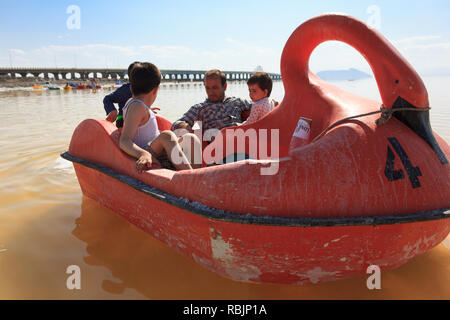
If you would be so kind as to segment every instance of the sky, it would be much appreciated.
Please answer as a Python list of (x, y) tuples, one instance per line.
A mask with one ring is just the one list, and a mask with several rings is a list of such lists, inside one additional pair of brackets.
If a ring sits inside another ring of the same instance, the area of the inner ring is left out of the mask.
[[(379, 30), (405, 57), (421, 75), (450, 75), (450, 1), (446, 0), (394, 0), (359, 0), (276, 0), (179, 1), (175, 0), (156, 1), (150, 0), (107, 1), (63, 0), (0, 0), (0, 67), (47, 67), (126, 68), (132, 61), (147, 61), (155, 63), (160, 69), (179, 69), (202, 70), (217, 68), (224, 70), (253, 71), (259, 64), (267, 72), (280, 73), (280, 59), (283, 48), (290, 35), (300, 24), (317, 15), (333, 12), (346, 13), (362, 20)], [(317, 47), (311, 56), (310, 67), (314, 72), (354, 68), (371, 73), (370, 67), (360, 54), (348, 45), (336, 42), (326, 42)]]

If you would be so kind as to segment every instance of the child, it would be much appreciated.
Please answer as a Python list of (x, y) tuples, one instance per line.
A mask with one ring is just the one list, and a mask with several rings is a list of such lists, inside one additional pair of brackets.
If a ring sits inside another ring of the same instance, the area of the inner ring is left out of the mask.
[(256, 72), (251, 76), (247, 82), (249, 90), (249, 94), (252, 101), (252, 105), (250, 114), (247, 120), (242, 124), (249, 124), (255, 122), (271, 111), (275, 106), (273, 100), (269, 102), (269, 97), (271, 93), (272, 89), (272, 80), (268, 74), (264, 72)]
[(193, 169), (179, 143), (183, 138), (178, 139), (172, 131), (164, 131), (160, 133), (157, 126), (156, 116), (150, 107), (156, 99), (161, 80), (161, 76), (160, 72), (156, 66), (150, 63), (139, 63), (134, 66), (130, 78), (132, 97), (127, 102), (123, 109), (124, 121), (124, 125), (120, 140), (120, 147), (123, 151), (137, 159), (136, 163), (136, 167), (139, 173), (150, 168), (155, 157), (163, 166), (167, 161), (169, 166), (173, 165), (177, 170)]

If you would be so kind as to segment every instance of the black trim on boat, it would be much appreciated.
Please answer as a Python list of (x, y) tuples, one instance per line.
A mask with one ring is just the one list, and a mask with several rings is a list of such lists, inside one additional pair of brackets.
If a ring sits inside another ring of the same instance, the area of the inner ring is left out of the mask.
[[(429, 115), (429, 111), (418, 112), (410, 111), (399, 111), (394, 113), (394, 116), (406, 125), (416, 133), (420, 137), (431, 147), (442, 164), (444, 165), (449, 163), (444, 153), (437, 142), (431, 127)], [(408, 102), (402, 98), (398, 97), (391, 109), (404, 108), (413, 108), (418, 109), (413, 105)]]
[(182, 209), (207, 218), (211, 219), (237, 223), (259, 225), (281, 226), (294, 227), (334, 227), (339, 226), (386, 225), (419, 222), (450, 218), (450, 208), (437, 209), (429, 211), (405, 215), (391, 216), (356, 217), (352, 218), (299, 218), (264, 216), (259, 216), (251, 214), (239, 214), (209, 207), (201, 203), (196, 202), (192, 202), (185, 198), (176, 197), (166, 192), (150, 186), (134, 178), (121, 174), (106, 166), (98, 165), (80, 158), (75, 157), (64, 151), (60, 156), (69, 161), (74, 162), (98, 171), (122, 182), (139, 191), (159, 200)]

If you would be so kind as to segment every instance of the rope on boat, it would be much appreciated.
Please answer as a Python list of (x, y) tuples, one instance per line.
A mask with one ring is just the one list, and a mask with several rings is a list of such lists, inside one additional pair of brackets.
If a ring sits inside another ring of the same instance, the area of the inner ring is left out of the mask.
[(387, 108), (382, 104), (379, 111), (375, 111), (368, 113), (347, 117), (337, 121), (331, 125), (326, 128), (322, 133), (315, 137), (312, 142), (314, 142), (321, 138), (323, 135), (333, 128), (337, 126), (346, 121), (375, 114), (381, 113), (381, 116), (375, 122), (378, 127), (388, 122), (392, 116), (394, 112), (401, 111), (410, 111), (423, 112), (428, 111), (432, 108), (420, 108), (422, 109), (408, 107), (392, 109), (393, 108)]

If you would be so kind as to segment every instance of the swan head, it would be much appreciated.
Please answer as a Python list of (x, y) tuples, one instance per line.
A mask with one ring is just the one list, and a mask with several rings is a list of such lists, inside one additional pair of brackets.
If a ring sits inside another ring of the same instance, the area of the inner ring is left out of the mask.
[(360, 20), (344, 14), (324, 14), (311, 19), (300, 25), (293, 33), (287, 42), (283, 51), (281, 63), (281, 71), (286, 90), (293, 86), (292, 82), (304, 81), (298, 85), (309, 85), (309, 62), (311, 54), (317, 46), (326, 41), (338, 41), (346, 43), (361, 53), (370, 65), (377, 82), (382, 100), (384, 105), (391, 108), (399, 97), (418, 108), (425, 108), (429, 107), (427, 91), (420, 77), (414, 69), (383, 35)]
[(349, 45), (362, 54), (369, 64), (376, 79), (382, 101), (385, 107), (394, 109), (407, 107), (414, 111), (399, 111), (394, 113), (395, 117), (404, 123), (429, 144), (443, 164), (449, 163), (433, 135), (429, 119), (429, 104), (428, 93), (422, 80), (416, 71), (387, 39), (383, 35), (360, 20), (347, 15), (339, 14), (326, 14), (308, 20), (297, 28), (287, 42), (283, 51), (281, 63), (281, 71), (286, 94), (298, 92), (299, 86), (305, 88), (312, 88), (310, 81), (309, 59), (314, 49), (323, 42), (330, 41), (340, 41)]

